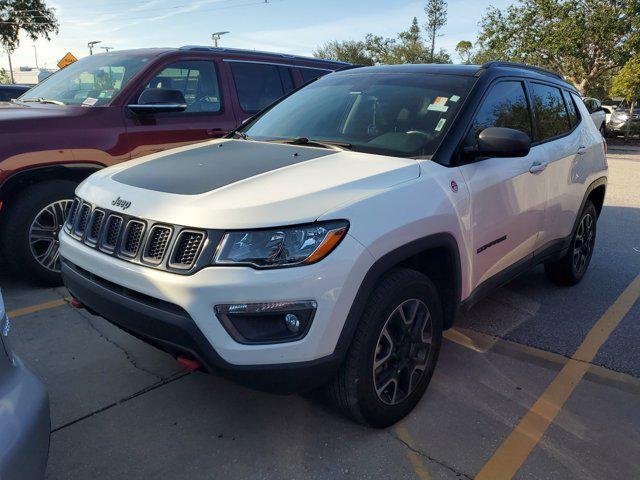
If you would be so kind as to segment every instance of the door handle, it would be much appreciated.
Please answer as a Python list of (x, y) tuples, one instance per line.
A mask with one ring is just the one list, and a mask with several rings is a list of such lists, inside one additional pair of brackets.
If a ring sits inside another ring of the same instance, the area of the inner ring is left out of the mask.
[(213, 129), (208, 129), (206, 130), (206, 134), (211, 137), (220, 137), (228, 133), (224, 130), (220, 128), (211, 128)]
[(587, 153), (588, 149), (587, 147), (583, 146), (582, 146), (578, 148), (577, 153), (579, 155), (583, 155)]
[(535, 174), (539, 173), (545, 170), (547, 166), (547, 162), (535, 162), (530, 166), (529, 171), (530, 173)]

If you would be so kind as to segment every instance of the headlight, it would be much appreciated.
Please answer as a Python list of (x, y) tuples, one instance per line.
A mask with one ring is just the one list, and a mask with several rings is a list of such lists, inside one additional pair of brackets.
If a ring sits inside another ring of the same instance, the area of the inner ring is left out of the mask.
[(238, 264), (249, 265), (259, 268), (269, 268), (311, 264), (316, 262), (327, 256), (340, 242), (346, 234), (349, 224), (345, 221), (332, 221), (301, 226), (259, 230), (240, 231), (226, 233), (217, 250), (214, 260), (216, 264)]

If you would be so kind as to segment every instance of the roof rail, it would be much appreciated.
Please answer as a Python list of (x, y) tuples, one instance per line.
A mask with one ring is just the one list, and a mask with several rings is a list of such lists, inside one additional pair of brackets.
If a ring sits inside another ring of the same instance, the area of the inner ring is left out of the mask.
[(487, 69), (495, 67), (508, 67), (525, 69), (534, 71), (539, 73), (557, 78), (561, 80), (565, 81), (565, 77), (556, 72), (542, 67), (525, 64), (521, 63), (506, 61), (491, 61), (484, 63), (481, 67), (481, 69)]
[(186, 45), (179, 48), (180, 50), (197, 51), (223, 52), (248, 54), (260, 56), (272, 56), (290, 59), (295, 59), (312, 61), (316, 61), (322, 63), (328, 63), (347, 66), (352, 64), (345, 62), (324, 59), (320, 58), (295, 55), (271, 52), (261, 51), (246, 49), (241, 49), (225, 47), (204, 46), (194, 45)]

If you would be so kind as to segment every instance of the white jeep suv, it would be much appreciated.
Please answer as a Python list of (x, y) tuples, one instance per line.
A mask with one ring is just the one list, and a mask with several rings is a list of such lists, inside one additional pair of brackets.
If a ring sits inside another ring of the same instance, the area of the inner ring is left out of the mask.
[(336, 404), (357, 421), (382, 428), (404, 417), (422, 397), (436, 365), (443, 329), (451, 328), (456, 314), (528, 268), (543, 262), (549, 279), (565, 286), (579, 282), (585, 273), (593, 251), (597, 219), (604, 201), (607, 171), (603, 141), (577, 91), (556, 74), (524, 65), (494, 62), (482, 66), (442, 65), (379, 66), (338, 72), (311, 83), (262, 112), (227, 139), (212, 141), (160, 153), (102, 170), (81, 184), (61, 237), (62, 274), (71, 294), (86, 308), (144, 340), (201, 368), (265, 390), (291, 392), (325, 385)]

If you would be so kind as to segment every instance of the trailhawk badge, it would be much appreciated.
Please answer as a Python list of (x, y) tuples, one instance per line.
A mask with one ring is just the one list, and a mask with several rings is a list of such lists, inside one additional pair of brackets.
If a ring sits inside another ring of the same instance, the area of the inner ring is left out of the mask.
[(122, 210), (124, 210), (128, 209), (132, 202), (124, 200), (119, 197), (110, 203), (114, 206), (122, 208)]

